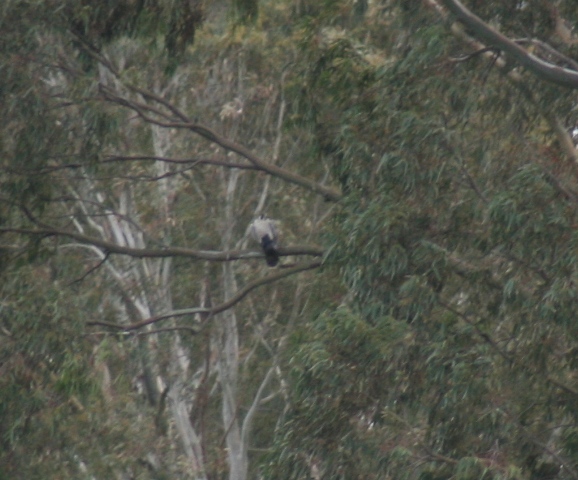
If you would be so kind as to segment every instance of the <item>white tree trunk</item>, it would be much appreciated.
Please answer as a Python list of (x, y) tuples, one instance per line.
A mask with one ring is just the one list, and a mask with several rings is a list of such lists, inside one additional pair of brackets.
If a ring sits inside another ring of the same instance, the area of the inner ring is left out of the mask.
[[(246, 449), (242, 442), (238, 413), (237, 397), (239, 362), (239, 343), (236, 314), (234, 309), (229, 309), (221, 314), (219, 319), (218, 340), (219, 347), (217, 365), (222, 395), (222, 413), (229, 466), (229, 480), (243, 480), (247, 479), (248, 465)], [(229, 249), (232, 243), (235, 220), (235, 192), (240, 172), (234, 169), (229, 172), (227, 187), (224, 221), (222, 227), (222, 249)], [(237, 286), (232, 264), (226, 261), (223, 266), (223, 301), (230, 299), (237, 290)]]

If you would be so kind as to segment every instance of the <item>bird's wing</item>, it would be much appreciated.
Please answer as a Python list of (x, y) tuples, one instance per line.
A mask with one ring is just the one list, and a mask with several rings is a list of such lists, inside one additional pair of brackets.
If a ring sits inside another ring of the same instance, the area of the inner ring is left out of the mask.
[(250, 232), (252, 236), (256, 242), (260, 243), (263, 237), (268, 234), (267, 221), (262, 219), (258, 218), (251, 223), (250, 228)]
[(251, 237), (257, 241), (259, 241), (259, 238), (258, 240), (257, 235), (255, 227), (255, 221), (252, 221), (247, 228), (246, 234), (251, 236)]
[(270, 233), (270, 238), (275, 242), (277, 242), (278, 238), (278, 234), (276, 226), (276, 222), (272, 220), (268, 220), (269, 227)]

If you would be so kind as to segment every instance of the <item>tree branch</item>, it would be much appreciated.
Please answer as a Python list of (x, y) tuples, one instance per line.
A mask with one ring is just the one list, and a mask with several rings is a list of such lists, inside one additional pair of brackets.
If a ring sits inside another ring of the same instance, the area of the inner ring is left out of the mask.
[(175, 164), (185, 164), (194, 166), (199, 165), (210, 165), (221, 166), (229, 168), (233, 168), (251, 170), (259, 170), (259, 168), (254, 165), (236, 162), (231, 162), (224, 160), (193, 158), (182, 158), (184, 159), (175, 158), (152, 156), (139, 155), (137, 156), (114, 156), (110, 155), (98, 163), (107, 163), (119, 161), (157, 161)]
[(170, 318), (201, 313), (203, 314), (207, 321), (213, 316), (231, 308), (243, 299), (253, 290), (263, 285), (271, 283), (297, 273), (317, 268), (321, 266), (321, 260), (316, 260), (286, 269), (280, 270), (272, 274), (248, 283), (232, 297), (219, 305), (209, 308), (189, 308), (175, 311), (165, 314), (158, 315), (130, 325), (123, 325), (107, 322), (94, 321), (92, 322), (87, 322), (87, 326), (104, 326), (126, 332), (137, 330), (151, 324)]
[[(0, 233), (14, 233), (32, 236), (59, 236), (74, 239), (80, 243), (92, 245), (101, 249), (107, 254), (119, 254), (137, 258), (151, 258), (184, 257), (212, 261), (228, 261), (255, 258), (264, 258), (264, 253), (250, 250), (231, 250), (227, 251), (197, 250), (181, 247), (141, 248), (128, 247), (80, 233), (45, 226), (45, 227), (32, 229), (24, 228), (0, 227)], [(315, 246), (297, 245), (295, 246), (281, 247), (277, 249), (280, 256), (300, 255), (323, 256), (323, 248)]]
[(578, 72), (551, 64), (535, 56), (518, 44), (496, 30), (471, 12), (457, 0), (439, 0), (449, 11), (457, 17), (459, 21), (472, 31), (475, 36), (488, 44), (499, 48), (541, 79), (558, 85), (574, 89), (578, 89)]
[[(342, 196), (339, 191), (319, 184), (312, 180), (262, 160), (241, 144), (227, 139), (208, 127), (192, 121), (168, 102), (158, 96), (147, 92), (146, 96), (159, 102), (181, 120), (173, 121), (170, 116), (160, 110), (145, 104), (127, 99), (118, 95), (112, 90), (101, 84), (100, 90), (104, 97), (110, 102), (122, 105), (135, 111), (144, 121), (166, 128), (187, 129), (222, 147), (226, 150), (233, 152), (247, 159), (260, 170), (287, 181), (298, 185), (321, 195), (329, 201), (339, 201)], [(155, 114), (167, 120), (161, 120), (154, 118), (146, 112)], [(137, 89), (139, 93), (145, 95), (144, 91)]]
[[(561, 147), (569, 159), (578, 164), (578, 153), (570, 136), (555, 113), (543, 110), (543, 114), (557, 138)], [(492, 53), (493, 61), (502, 71), (506, 73), (507, 78), (514, 84), (529, 101), (536, 105), (538, 104), (533, 94), (525, 85), (522, 77), (518, 71), (510, 69), (504, 58), (495, 56)], [(452, 26), (451, 30), (453, 34), (467, 43), (473, 48), (477, 50), (474, 54), (480, 54), (487, 55), (496, 50), (495, 45), (490, 49), (467, 34), (461, 26), (456, 23)], [(449, 14), (440, 6), (449, 2), (453, 5), (453, 0), (428, 0), (426, 3), (445, 19), (447, 20)], [(530, 55), (537, 60), (540, 60), (516, 44), (518, 40), (512, 41), (500, 34), (499, 35), (514, 45), (525, 55)], [(488, 25), (461, 6), (461, 8), (487, 27), (491, 29)], [(554, 69), (560, 69), (562, 68), (548, 64)], [(498, 45), (497, 49), (502, 49), (502, 45)], [(552, 50), (548, 53), (553, 54)], [(556, 50), (550, 47), (554, 51)]]

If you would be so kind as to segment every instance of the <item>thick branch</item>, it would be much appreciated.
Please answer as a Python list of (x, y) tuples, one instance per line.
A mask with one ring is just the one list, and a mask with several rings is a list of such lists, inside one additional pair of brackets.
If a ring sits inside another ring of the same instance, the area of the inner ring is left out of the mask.
[(551, 64), (531, 54), (527, 50), (493, 28), (467, 9), (457, 0), (439, 0), (447, 9), (457, 17), (459, 21), (472, 31), (475, 36), (489, 45), (498, 47), (505, 52), (522, 65), (541, 79), (558, 85), (574, 89), (578, 88), (578, 72)]
[[(88, 244), (100, 248), (108, 254), (121, 254), (136, 258), (151, 258), (184, 257), (212, 261), (228, 261), (253, 258), (261, 258), (265, 255), (261, 252), (246, 250), (217, 251), (209, 250), (197, 250), (179, 247), (143, 248), (133, 248), (120, 245), (81, 233), (48, 227), (31, 229), (2, 227), (0, 233), (14, 233), (32, 236), (58, 236), (71, 238), (83, 244)], [(298, 245), (278, 248), (279, 256), (300, 255), (323, 256), (323, 248), (315, 246)]]
[[(558, 139), (561, 147), (569, 159), (578, 164), (578, 154), (570, 136), (555, 113), (545, 111), (544, 115)], [(501, 70), (507, 74), (507, 78), (534, 104), (538, 103), (534, 97), (533, 92), (527, 89), (519, 72), (508, 68), (507, 62), (502, 58), (496, 58), (494, 55), (493, 61)], [(485, 55), (492, 54), (496, 47), (488, 47), (466, 34), (461, 24), (455, 23), (451, 29), (454, 34), (467, 43), (473, 48), (477, 50), (473, 55), (480, 53)], [(433, 8), (446, 20), (449, 14), (439, 5), (446, 2), (442, 0), (429, 0), (428, 5)], [(527, 54), (526, 50), (521, 49)], [(501, 45), (496, 48), (501, 48)]]
[(289, 276), (297, 273), (317, 268), (321, 266), (321, 260), (316, 260), (289, 268), (279, 270), (272, 274), (253, 281), (246, 285), (230, 299), (216, 306), (209, 308), (190, 308), (171, 312), (166, 314), (158, 315), (130, 325), (123, 325), (107, 322), (102, 322), (96, 321), (86, 323), (90, 326), (105, 326), (127, 332), (137, 330), (146, 326), (169, 318), (197, 314), (201, 313), (207, 319), (215, 315), (231, 308), (249, 294), (253, 290), (263, 285), (272, 283)]

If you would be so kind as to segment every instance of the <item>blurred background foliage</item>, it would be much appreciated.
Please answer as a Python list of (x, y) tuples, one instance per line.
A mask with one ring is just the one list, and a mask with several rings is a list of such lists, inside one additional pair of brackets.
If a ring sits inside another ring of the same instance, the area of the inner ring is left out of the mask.
[[(191, 426), (203, 433), (204, 473), (192, 470), (162, 396), (144, 394), (147, 365), (171, 378), (175, 363), (168, 331), (151, 340), (86, 327), (91, 320), (135, 322), (134, 314), (118, 305), (139, 290), (134, 285), (121, 294), (88, 248), (63, 237), (31, 237), (18, 230), (43, 225), (90, 230), (109, 211), (125, 212), (150, 247), (171, 245), (210, 250), (244, 248), (245, 227), (261, 201), (270, 215), (282, 220), (284, 244), (321, 244), (326, 251), (321, 269), (265, 286), (236, 306), (239, 353), (238, 412), (245, 415), (274, 358), (275, 381), (262, 401), (249, 438), (249, 479), (578, 479), (577, 402), (578, 327), (577, 156), (567, 150), (577, 126), (576, 91), (548, 84), (493, 51), (474, 54), (473, 44), (454, 29), (440, 2), (388, 0), (274, 1), (128, 0), (116, 2), (6, 0), (0, 10), (0, 176), (1, 276), (0, 285), (0, 478), (242, 478), (229, 468), (219, 396), (219, 373), (211, 366), (217, 337), (225, 335), (217, 321), (200, 334), (180, 336), (190, 365)], [(232, 196), (232, 170), (199, 161), (240, 162), (239, 158), (183, 130), (158, 131), (131, 110), (104, 100), (102, 84), (127, 94), (133, 86), (159, 94), (196, 121), (247, 147), (271, 163), (340, 190), (343, 198), (333, 204), (298, 186), (260, 172), (240, 168)], [(540, 58), (569, 69), (578, 58), (578, 12), (573, 1), (470, 1), (463, 5)], [(154, 313), (168, 296), (175, 309), (218, 303), (224, 295), (221, 264), (174, 258), (166, 293), (152, 273), (143, 282)], [(232, 264), (239, 288), (263, 273), (254, 259)], [(109, 161), (114, 157), (157, 155), (161, 144), (167, 157), (191, 160), (161, 168), (152, 161)], [(142, 260), (118, 260), (128, 272)], [(94, 210), (77, 201), (80, 196), (93, 199)]]

